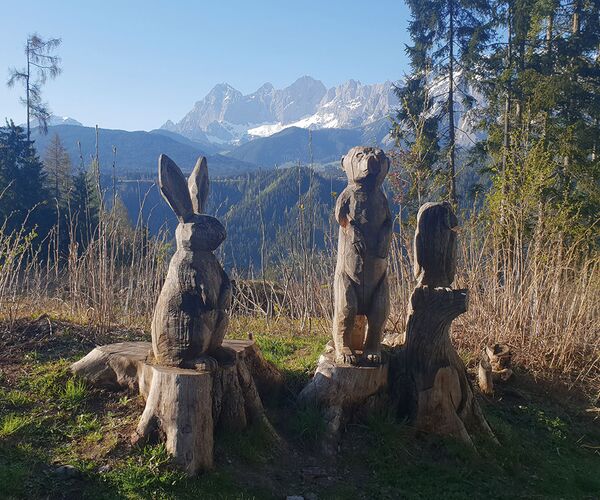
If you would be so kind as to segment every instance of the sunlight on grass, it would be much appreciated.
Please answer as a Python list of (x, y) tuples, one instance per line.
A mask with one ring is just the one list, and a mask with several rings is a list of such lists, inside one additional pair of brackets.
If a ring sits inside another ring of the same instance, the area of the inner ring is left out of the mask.
[(14, 414), (9, 414), (3, 418), (0, 427), (0, 437), (7, 437), (17, 433), (26, 427), (31, 423), (31, 419), (25, 416)]
[(0, 403), (13, 407), (20, 407), (25, 406), (31, 403), (31, 400), (25, 392), (17, 390), (7, 390), (0, 388)]
[(84, 401), (88, 394), (88, 390), (85, 381), (81, 379), (70, 378), (66, 383), (63, 391), (61, 395), (61, 399), (66, 403), (72, 405), (77, 405)]

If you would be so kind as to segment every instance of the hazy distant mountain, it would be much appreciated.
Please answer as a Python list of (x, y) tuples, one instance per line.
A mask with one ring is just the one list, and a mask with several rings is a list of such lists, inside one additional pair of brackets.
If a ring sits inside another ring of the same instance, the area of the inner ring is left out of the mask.
[[(121, 130), (99, 129), (98, 138), (98, 146), (101, 169), (107, 173), (112, 172), (113, 156), (114, 157), (117, 176), (127, 176), (133, 173), (152, 176), (156, 175), (157, 161), (160, 154), (168, 154), (185, 171), (191, 171), (199, 155), (207, 156), (211, 176), (221, 176), (232, 175), (254, 170), (256, 166), (237, 159), (217, 154), (211, 154), (188, 139), (181, 137), (180, 141), (174, 138), (175, 134), (168, 134), (141, 131), (131, 132)], [(57, 133), (70, 156), (73, 164), (77, 168), (82, 162), (87, 167), (95, 153), (96, 135), (95, 128), (70, 125), (50, 126), (47, 136), (42, 134), (36, 128), (32, 135), (38, 155), (43, 158), (50, 140)], [(116, 150), (116, 155), (113, 155), (113, 146)]]
[(72, 118), (68, 117), (62, 117), (54, 115), (51, 115), (50, 119), (48, 121), (48, 126), (65, 125), (70, 125), (83, 126), (82, 123)]
[[(398, 105), (390, 82), (368, 85), (352, 80), (328, 90), (319, 80), (306, 76), (283, 89), (276, 89), (268, 82), (251, 94), (245, 95), (226, 84), (219, 84), (178, 123), (168, 122), (161, 128), (150, 132), (101, 129), (99, 149), (102, 169), (112, 167), (113, 146), (117, 146), (116, 167), (118, 172), (154, 175), (158, 154), (168, 153), (185, 170), (191, 169), (198, 155), (208, 156), (212, 176), (234, 175), (258, 168), (270, 168), (295, 164), (322, 166), (337, 162), (342, 154), (355, 145), (389, 145), (390, 116)], [(84, 163), (88, 164), (95, 149), (95, 130), (67, 117), (53, 117), (51, 123), (61, 123), (50, 127), (49, 136), (35, 136), (38, 149), (42, 157), (52, 133), (59, 133), (75, 164), (80, 165), (80, 153), (76, 142), (80, 140)], [(455, 104), (455, 117), (458, 127), (457, 138), (459, 145), (468, 149), (478, 137), (476, 111), (468, 110), (459, 99)], [(448, 79), (441, 78), (432, 82), (431, 95), (444, 96), (447, 92)], [(456, 83), (462, 94), (477, 94), (457, 74)], [(439, 98), (434, 101), (433, 113), (442, 113), (445, 103)], [(444, 119), (440, 125), (442, 131), (448, 127)], [(474, 95), (476, 103), (483, 98), (478, 95)]]
[(165, 136), (177, 141), (195, 148), (199, 148), (208, 154), (215, 153), (221, 150), (221, 147), (211, 142), (205, 137), (204, 138), (200, 136), (194, 140), (172, 131), (165, 129), (154, 129), (149, 132), (152, 134), (157, 134)]
[[(66, 125), (83, 126), (82, 123), (70, 117), (63, 117), (55, 115), (51, 115), (47, 122), (48, 127), (49, 126)], [(37, 121), (32, 119), (32, 128), (37, 126)], [(21, 123), (20, 126), (24, 128), (26, 127), (26, 123)]]
[(205, 98), (195, 104), (192, 110), (178, 123), (168, 121), (162, 128), (179, 133), (192, 139), (204, 134), (213, 142), (226, 143), (242, 142), (257, 137), (267, 137), (290, 127), (310, 129), (338, 128), (345, 129), (365, 127), (386, 117), (396, 105), (391, 82), (368, 85), (352, 80), (327, 90), (323, 83), (305, 75), (284, 89), (275, 89), (272, 84), (266, 83), (253, 93), (246, 96), (226, 83), (216, 85)]

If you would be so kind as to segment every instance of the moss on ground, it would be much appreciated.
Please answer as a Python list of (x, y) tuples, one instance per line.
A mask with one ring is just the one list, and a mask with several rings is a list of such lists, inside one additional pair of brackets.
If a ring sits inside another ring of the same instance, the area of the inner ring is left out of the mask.
[[(91, 343), (82, 341), (82, 327), (65, 323), (52, 329), (56, 345), (40, 344), (39, 350), (19, 349), (15, 342), (0, 346), (11, 355), (0, 359), (0, 497), (12, 498), (282, 498), (286, 495), (314, 493), (318, 498), (593, 498), (600, 496), (600, 425), (576, 401), (554, 400), (536, 385), (521, 383), (498, 399), (482, 400), (483, 408), (502, 446), (478, 442), (478, 454), (456, 442), (437, 438), (415, 438), (409, 426), (386, 415), (374, 415), (369, 421), (348, 426), (336, 459), (320, 456), (318, 445), (324, 429), (318, 414), (310, 410), (299, 411), (294, 405), (295, 395), (310, 376), (328, 336), (321, 328), (306, 334), (299, 323), (290, 320), (269, 324), (260, 319), (232, 322), (232, 336), (243, 337), (252, 332), (265, 357), (285, 373), (287, 390), (268, 407), (269, 415), (290, 445), (283, 451), (274, 446), (266, 432), (256, 426), (238, 434), (221, 434), (217, 440), (215, 470), (190, 480), (171, 465), (163, 445), (132, 449), (128, 440), (143, 409), (143, 400), (132, 394), (107, 392), (90, 387), (70, 375), (68, 365), (88, 351)], [(76, 472), (62, 475), (58, 466), (73, 465)]]

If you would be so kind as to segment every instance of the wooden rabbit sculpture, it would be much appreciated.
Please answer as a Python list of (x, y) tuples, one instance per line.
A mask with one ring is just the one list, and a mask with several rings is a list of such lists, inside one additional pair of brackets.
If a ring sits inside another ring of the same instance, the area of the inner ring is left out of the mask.
[(209, 183), (207, 163), (204, 157), (199, 158), (187, 182), (178, 166), (165, 154), (159, 156), (159, 185), (162, 194), (179, 219), (175, 234), (177, 249), (171, 260), (166, 278), (155, 308), (152, 324), (152, 345), (156, 364), (188, 368), (211, 369), (216, 366), (215, 356), (219, 354), (228, 323), (228, 310), (231, 300), (231, 288), (229, 278), (213, 253), (226, 238), (226, 229), (216, 218), (202, 214), (209, 193)]

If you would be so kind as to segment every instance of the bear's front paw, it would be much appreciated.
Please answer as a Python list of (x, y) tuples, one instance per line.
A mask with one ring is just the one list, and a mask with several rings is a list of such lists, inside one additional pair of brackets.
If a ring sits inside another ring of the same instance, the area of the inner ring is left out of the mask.
[(354, 365), (358, 364), (358, 357), (349, 347), (344, 347), (341, 351), (336, 357), (336, 362), (340, 364), (347, 364)]

